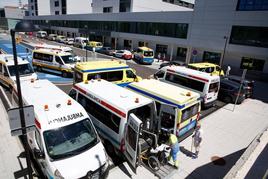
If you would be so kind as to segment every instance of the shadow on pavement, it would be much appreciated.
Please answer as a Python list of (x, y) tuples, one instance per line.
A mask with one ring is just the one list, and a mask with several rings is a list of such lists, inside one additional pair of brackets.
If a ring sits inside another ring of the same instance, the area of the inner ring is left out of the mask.
[(185, 154), (187, 157), (192, 157), (194, 153), (193, 152), (188, 150), (185, 148), (183, 147), (185, 146), (181, 146), (180, 149), (181, 153)]
[(195, 169), (195, 170), (186, 177), (186, 179), (206, 178), (207, 179), (222, 179), (229, 171), (241, 156), (244, 152), (247, 149), (245, 148), (236, 152), (221, 158), (217, 156), (211, 156), (211, 160), (213, 161), (200, 167)]

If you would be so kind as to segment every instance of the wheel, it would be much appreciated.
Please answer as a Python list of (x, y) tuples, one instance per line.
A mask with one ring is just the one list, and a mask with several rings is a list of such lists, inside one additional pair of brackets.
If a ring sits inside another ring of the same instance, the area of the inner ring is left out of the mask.
[(149, 158), (148, 156), (148, 163), (149, 167), (155, 171), (158, 171), (160, 168), (160, 163), (158, 159), (156, 159), (158, 158), (154, 156), (150, 156)]
[(231, 103), (232, 102), (232, 98), (229, 96), (225, 96), (223, 99), (223, 101), (227, 103)]
[(62, 71), (62, 76), (63, 78), (67, 78), (68, 77), (68, 73), (66, 71)]

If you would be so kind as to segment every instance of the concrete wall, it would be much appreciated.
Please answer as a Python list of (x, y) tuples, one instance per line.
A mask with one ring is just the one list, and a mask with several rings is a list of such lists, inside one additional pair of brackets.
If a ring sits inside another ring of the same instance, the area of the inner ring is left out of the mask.
[(92, 8), (91, 6), (92, 0), (67, 0), (67, 14), (83, 14), (92, 13)]
[(50, 0), (39, 0), (37, 1), (38, 5), (38, 14), (39, 16), (46, 15), (51, 15), (50, 12), (51, 14), (50, 9)]

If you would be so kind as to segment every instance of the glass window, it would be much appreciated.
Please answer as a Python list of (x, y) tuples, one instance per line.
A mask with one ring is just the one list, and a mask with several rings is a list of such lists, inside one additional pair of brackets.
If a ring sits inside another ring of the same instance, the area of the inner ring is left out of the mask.
[(154, 77), (157, 78), (163, 78), (165, 74), (165, 71), (160, 70), (154, 74)]
[(232, 29), (230, 40), (231, 45), (232, 44), (245, 45), (251, 46), (262, 47), (268, 48), (268, 27), (256, 27), (250, 26), (252, 27), (246, 26), (233, 26)]
[(53, 55), (46, 54), (35, 52), (34, 51), (33, 58), (35, 59), (44, 61), (51, 62), (53, 61)]
[(144, 51), (144, 56), (149, 57), (150, 57), (154, 56), (153, 51)]
[[(32, 67), (29, 63), (25, 64), (22, 64), (18, 65), (19, 76), (20, 75), (28, 75), (34, 73), (34, 71)], [(9, 69), (10, 76), (15, 76), (16, 74), (16, 69), (14, 65), (12, 66), (8, 66), (8, 71)]]
[(132, 70), (126, 70), (127, 79), (128, 78), (136, 78), (136, 76)]
[(181, 123), (187, 120), (196, 115), (199, 111), (199, 103), (196, 104), (187, 108), (183, 110), (182, 111), (182, 115), (180, 123), (181, 121)]
[[(220, 62), (221, 57), (221, 53), (214, 52), (204, 51), (203, 56), (203, 61), (206, 62), (217, 64), (221, 63)], [(213, 70), (214, 72), (214, 69)]]
[(75, 71), (74, 74), (74, 80), (77, 84), (78, 83), (83, 81), (83, 74), (79, 72)]
[(72, 89), (69, 93), (69, 96), (76, 100), (76, 96), (77, 94), (76, 90)]
[(80, 94), (78, 94), (78, 102), (84, 107), (87, 112), (93, 116), (102, 123), (118, 134), (119, 132), (119, 130), (121, 118), (106, 109), (98, 104), (89, 99), (84, 96)]
[(35, 133), (36, 141), (39, 148), (42, 152), (44, 152), (44, 148), (42, 144), (42, 141), (40, 133), (36, 130)]
[(43, 133), (48, 155), (53, 159), (63, 159), (71, 156), (80, 154), (84, 151), (89, 149), (95, 145), (99, 142), (97, 135), (92, 125), (91, 121), (87, 117), (87, 119), (62, 127), (46, 131)]
[(55, 1), (54, 4), (55, 7), (58, 7), (59, 5), (59, 1)]
[(136, 150), (136, 146), (137, 138), (138, 136), (136, 131), (129, 125), (128, 124), (127, 131), (127, 136), (126, 134), (127, 139), (126, 139), (131, 147), (134, 151)]
[(61, 57), (65, 64), (75, 63), (76, 61), (73, 55), (64, 55), (66, 56), (61, 56)]
[(0, 73), (2, 73), (2, 64), (0, 62)]
[(219, 86), (219, 82), (214, 82), (216, 83), (211, 83), (209, 86), (209, 92), (208, 90), (209, 94), (211, 92), (218, 92)]
[(178, 47), (177, 50), (177, 55), (176, 55), (178, 59), (182, 61), (186, 59), (187, 49), (188, 48)]
[(60, 64), (63, 65), (63, 63), (60, 57), (56, 56), (55, 57), (55, 61)]
[(169, 113), (163, 112), (161, 114), (161, 128), (169, 129), (173, 129), (175, 124), (174, 125), (175, 121), (175, 116)]
[(264, 10), (268, 10), (268, 0), (238, 0), (237, 9), (239, 11), (253, 11), (260, 10), (260, 11)]
[(203, 91), (205, 84), (205, 83), (192, 79), (185, 77), (170, 73), (168, 73), (167, 72), (165, 80), (166, 79), (168, 81), (178, 84), (182, 86), (189, 87), (187, 88), (193, 89), (198, 91), (203, 92)]
[(134, 113), (132, 114), (134, 114), (144, 123), (148, 120), (146, 119), (151, 119), (152, 117), (152, 110), (150, 106), (151, 105), (145, 105), (147, 106), (143, 106), (138, 108), (132, 109), (131, 112), (130, 110), (128, 114)]
[(250, 58), (246, 57), (242, 57), (240, 67), (242, 70), (245, 67), (247, 67), (247, 69), (258, 71), (263, 71), (264, 66), (265, 62), (265, 60)]
[(103, 7), (103, 13), (112, 13), (113, 11), (113, 7)]

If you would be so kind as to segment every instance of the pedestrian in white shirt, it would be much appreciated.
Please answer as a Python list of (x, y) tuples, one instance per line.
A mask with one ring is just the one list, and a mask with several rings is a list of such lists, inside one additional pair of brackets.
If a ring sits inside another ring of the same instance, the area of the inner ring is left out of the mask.
[(193, 158), (198, 158), (199, 151), (201, 142), (202, 142), (203, 130), (201, 129), (201, 125), (202, 124), (198, 123), (195, 129), (194, 133), (192, 137), (192, 142), (193, 140), (192, 145), (193, 145), (195, 150), (193, 154), (192, 155)]

